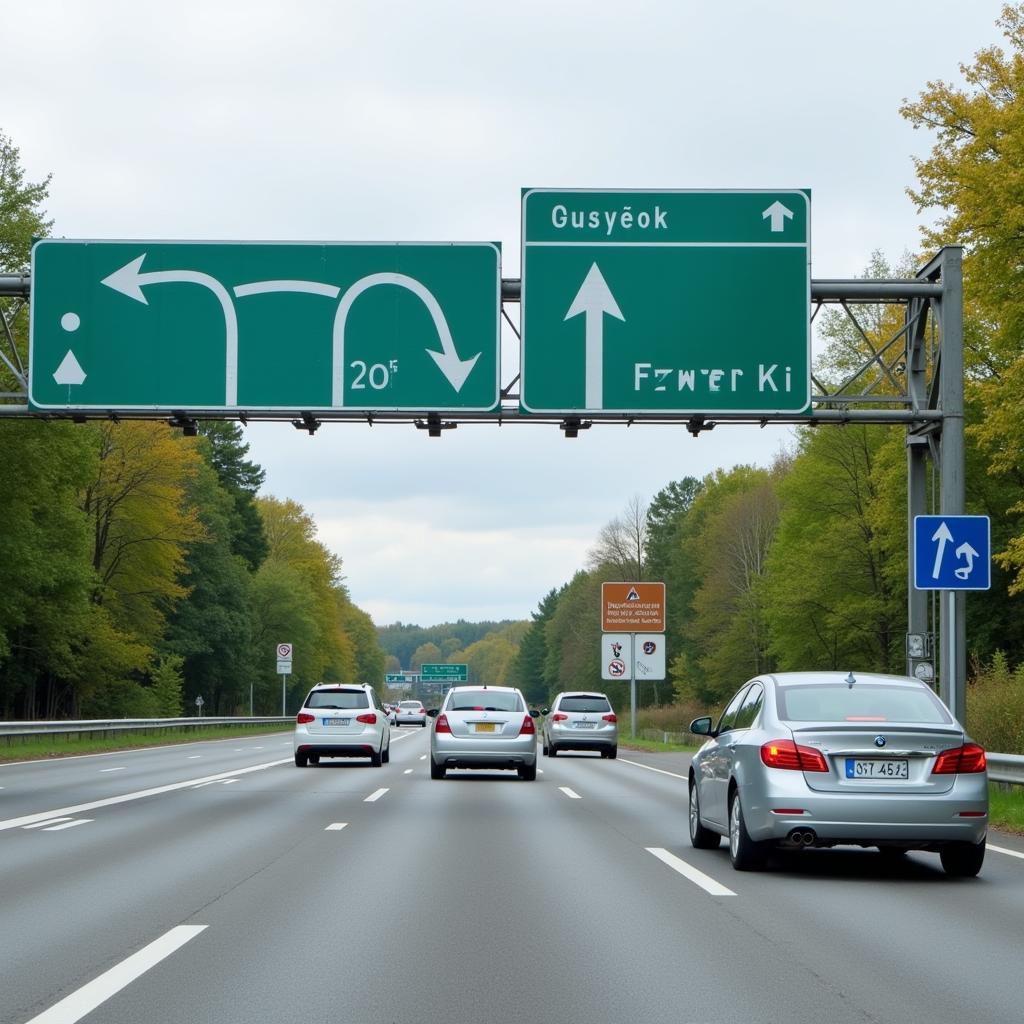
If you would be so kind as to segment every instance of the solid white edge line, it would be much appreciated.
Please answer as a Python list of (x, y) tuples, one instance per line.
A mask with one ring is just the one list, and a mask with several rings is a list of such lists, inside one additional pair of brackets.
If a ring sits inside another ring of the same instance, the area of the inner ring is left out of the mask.
[(389, 791), (389, 788), (385, 787), (377, 790), (365, 798), (364, 802), (374, 802), (378, 800)]
[(1024, 853), (1017, 851), (989, 844), (986, 844), (986, 850), (1021, 859), (1024, 859)]
[(21, 827), (26, 830), (43, 828), (44, 826), (56, 824), (60, 822), (73, 820), (69, 817), (57, 817), (55, 818), (47, 818), (42, 821), (27, 825)]
[(565, 786), (560, 786), (559, 788), (565, 795), (571, 799), (575, 799), (578, 800), (582, 797), (570, 788)]
[(26, 1024), (74, 1024), (206, 929), (207, 925), (179, 925), (141, 949), (32, 1019)]
[(290, 763), (294, 760), (289, 758), (221, 773), (216, 775), (197, 778), (122, 795), (23, 816), (15, 819), (0, 820), (0, 831), (21, 827), (36, 822), (62, 815), (68, 815), (136, 800), (151, 796), (188, 788), (209, 781), (216, 781)]
[(735, 892), (722, 885), (709, 876), (662, 848), (645, 848), (649, 852), (668, 866), (700, 887), (713, 896), (736, 896)]
[(119, 767), (108, 768), (99, 770), (100, 773), (104, 773), (115, 772), (123, 770), (127, 770), (127, 766), (117, 766)]
[(347, 826), (347, 822), (337, 822), (328, 825), (325, 829), (325, 831), (339, 831), (343, 829)]
[(677, 773), (671, 772), (665, 770), (652, 767), (639, 762), (635, 762), (621, 757), (616, 758), (619, 762), (643, 768), (649, 771), (688, 781), (688, 777)]

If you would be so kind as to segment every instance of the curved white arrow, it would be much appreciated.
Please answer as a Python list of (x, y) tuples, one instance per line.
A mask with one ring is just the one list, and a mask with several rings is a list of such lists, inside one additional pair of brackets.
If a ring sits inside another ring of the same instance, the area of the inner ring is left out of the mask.
[(978, 556), (978, 552), (970, 543), (966, 541), (956, 548), (955, 553), (959, 559), (963, 558), (968, 562), (966, 566), (960, 567), (955, 569), (954, 573), (957, 578), (961, 580), (967, 580), (973, 570), (974, 560)]
[(238, 327), (237, 318), (230, 294), (224, 286), (212, 276), (195, 271), (179, 270), (142, 272), (141, 267), (147, 253), (143, 254), (102, 280), (101, 283), (143, 304), (149, 305), (142, 289), (144, 285), (164, 283), (188, 283), (200, 285), (212, 291), (221, 305), (225, 322), (225, 406), (237, 406)]
[(418, 280), (403, 274), (383, 272), (366, 276), (352, 284), (343, 295), (335, 316), (332, 344), (332, 407), (344, 407), (344, 373), (345, 324), (352, 305), (363, 292), (380, 285), (391, 285), (405, 288), (417, 296), (425, 305), (434, 323), (442, 348), (441, 352), (427, 349), (455, 391), (459, 391), (480, 356), (479, 352), (470, 359), (462, 360), (458, 355), (444, 314), (434, 295)]

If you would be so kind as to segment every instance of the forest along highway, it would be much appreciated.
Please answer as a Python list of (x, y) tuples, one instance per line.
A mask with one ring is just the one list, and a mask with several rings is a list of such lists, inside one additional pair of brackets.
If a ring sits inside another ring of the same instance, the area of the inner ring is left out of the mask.
[[(766, 873), (733, 872), (725, 849), (694, 851), (687, 840), (686, 756), (621, 750), (617, 762), (584, 752), (543, 759), (536, 783), (523, 783), (509, 773), (451, 772), (443, 784), (429, 780), (426, 730), (393, 730), (391, 765), (371, 770), (367, 762), (335, 761), (301, 771), (293, 765), (290, 733), (0, 767), (0, 1021), (11, 1024), (246, 1022), (333, 1019), (369, 1024), (687, 1021), (885, 1022), (1019, 1019), (1018, 948), (1024, 909), (1024, 839), (992, 834), (990, 853), (977, 880), (948, 879), (933, 855), (911, 854), (900, 864), (886, 863), (872, 850), (817, 851), (775, 861)], [(387, 982), (392, 968), (402, 970), (402, 985)]]

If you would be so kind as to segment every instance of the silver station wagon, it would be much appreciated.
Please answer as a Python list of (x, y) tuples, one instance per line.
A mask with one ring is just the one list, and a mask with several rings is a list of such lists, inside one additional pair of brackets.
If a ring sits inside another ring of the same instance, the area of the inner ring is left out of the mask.
[(899, 856), (910, 849), (937, 852), (947, 874), (974, 877), (983, 863), (988, 820), (987, 757), (927, 685), (911, 677), (848, 672), (767, 673), (742, 685), (714, 727), (710, 717), (691, 722), (691, 732), (710, 737), (693, 757), (689, 774), (689, 833), (694, 848), (715, 848), (726, 835), (732, 864), (738, 871), (762, 868), (772, 847), (795, 849), (849, 845), (878, 848), (882, 855)]
[(494, 686), (462, 686), (449, 689), (439, 710), (431, 709), (428, 713), (434, 720), (430, 738), (430, 771), (432, 779), (444, 779), (449, 768), (514, 769), (522, 780), (536, 780), (536, 730), (534, 719), (539, 712), (529, 709), (519, 689)]

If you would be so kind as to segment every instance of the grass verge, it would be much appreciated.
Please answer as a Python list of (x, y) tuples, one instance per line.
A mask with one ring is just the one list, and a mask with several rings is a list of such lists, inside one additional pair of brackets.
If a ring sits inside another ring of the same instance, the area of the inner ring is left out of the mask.
[(674, 743), (668, 743), (640, 737), (631, 737), (620, 732), (619, 745), (620, 749), (636, 749), (655, 752), (695, 752), (699, 747), (691, 746)]
[(990, 800), (990, 815), (989, 820), (992, 827), (1024, 835), (1024, 787), (1015, 786), (1004, 789), (998, 784), (990, 784), (989, 788)]
[(289, 726), (275, 725), (243, 727), (228, 726), (189, 730), (169, 730), (141, 735), (132, 734), (110, 737), (84, 735), (76, 738), (46, 737), (0, 746), (0, 763), (9, 763), (46, 758), (112, 752), (173, 744), (291, 732)]

